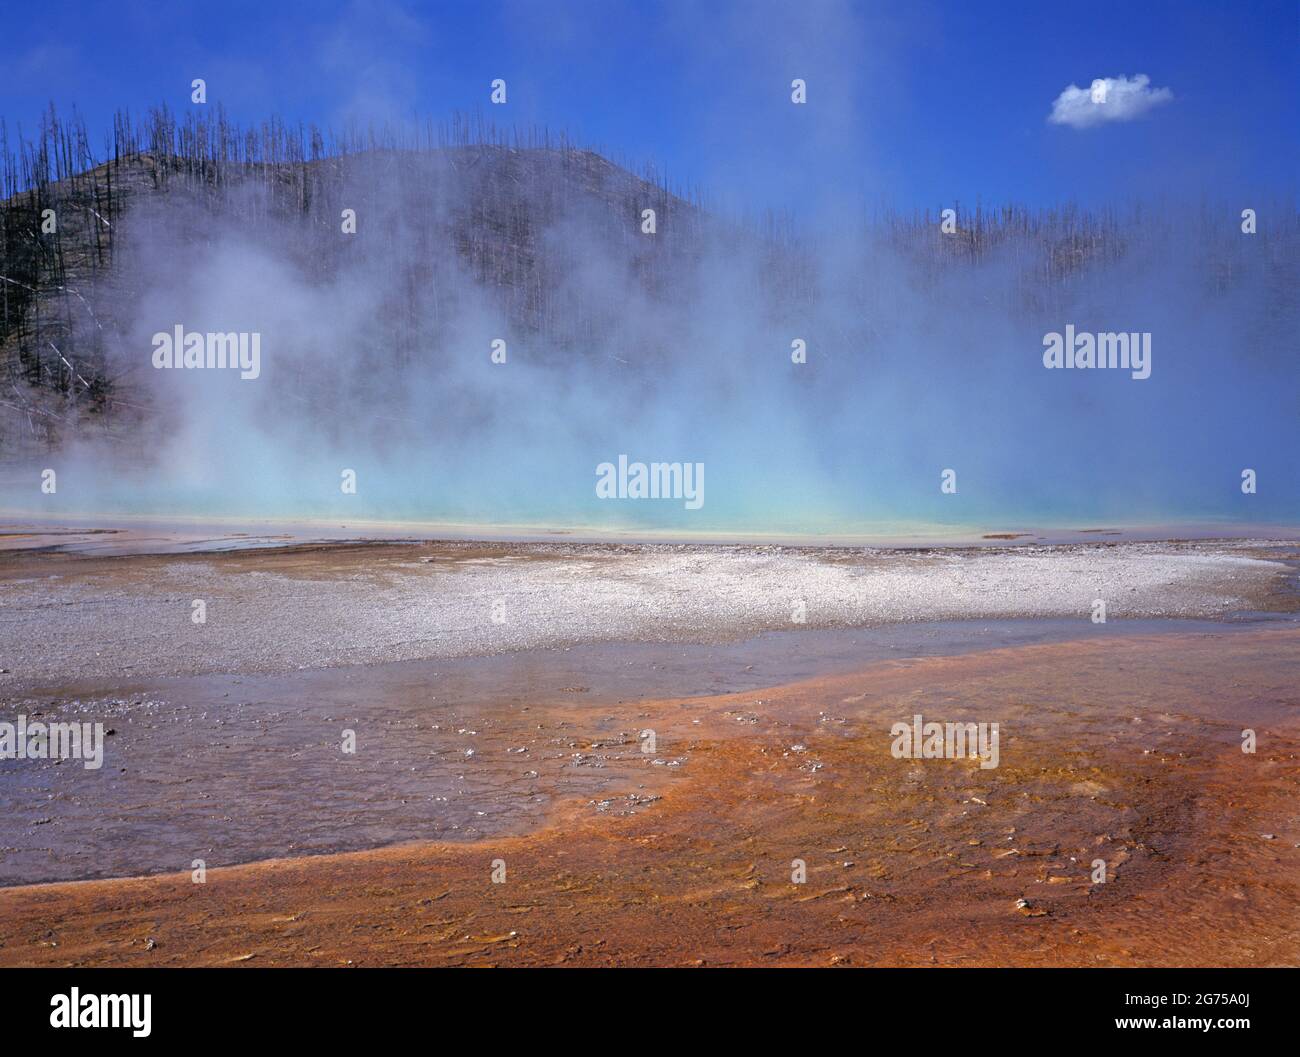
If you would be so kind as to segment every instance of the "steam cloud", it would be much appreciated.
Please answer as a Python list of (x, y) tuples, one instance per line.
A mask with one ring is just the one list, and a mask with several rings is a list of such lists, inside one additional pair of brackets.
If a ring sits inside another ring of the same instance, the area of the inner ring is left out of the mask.
[[(125, 218), (110, 310), (121, 326), (111, 369), (119, 392), (150, 394), (128, 445), (84, 438), (65, 454), (55, 508), (211, 515), (764, 533), (843, 534), (917, 524), (1065, 524), (1106, 519), (1130, 524), (1216, 516), (1262, 521), (1296, 516), (1294, 393), (1280, 385), (1297, 321), (1295, 294), (1282, 288), (1279, 261), (1296, 255), (1297, 223), (1274, 218), (1274, 235), (1251, 242), (1231, 212), (1132, 215), (1095, 230), (1068, 214), (1035, 233), (1027, 217), (978, 232), (965, 214), (953, 235), (928, 222), (868, 224), (861, 216), (797, 235), (755, 231), (712, 216), (581, 151), (470, 147), (428, 151), (385, 151), (319, 162), (304, 191), (250, 178), (217, 195), (194, 190), (142, 197)], [(686, 512), (680, 503), (599, 503), (595, 467), (618, 456), (707, 465), (708, 505)], [(1136, 385), (1122, 372), (1053, 372), (1042, 369), (1042, 335), (1065, 327), (1152, 333), (1152, 377)], [(261, 334), (261, 377), (242, 381), (237, 372), (152, 370), (151, 335), (183, 325), (188, 330)], [(1271, 484), (1243, 508), (1237, 482), (1244, 466)], [(658, 209), (658, 234), (640, 233), (641, 208)], [(340, 232), (341, 209), (357, 210), (357, 234)], [(940, 473), (956, 469), (957, 495), (940, 494)], [(807, 341), (808, 363), (791, 363), (793, 339)], [(340, 492), (342, 470), (356, 470), (357, 494)], [(493, 340), (507, 342), (507, 363), (490, 362)]]

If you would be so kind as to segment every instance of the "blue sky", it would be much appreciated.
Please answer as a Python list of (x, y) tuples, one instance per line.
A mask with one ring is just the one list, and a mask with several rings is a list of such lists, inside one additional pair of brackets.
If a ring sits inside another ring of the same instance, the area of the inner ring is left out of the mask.
[[(909, 209), (1013, 200), (1038, 206), (1071, 199), (1092, 205), (1171, 193), (1228, 200), (1294, 191), (1297, 170), (1298, 5), (1294, 2), (1218, 3), (865, 3), (603, 2), (285, 3), (113, 3), (46, 3), (36, 17), (8, 22), (0, 42), (0, 117), (30, 127), (48, 102), (79, 108), (96, 131), (106, 129), (114, 106), (142, 110), (161, 101), (185, 110), (192, 77), (206, 78), (210, 98), (241, 120), (255, 120), (274, 110), (291, 119), (337, 124), (349, 118), (433, 117), (476, 108), (503, 122), (548, 123), (627, 161), (656, 163), (674, 179), (705, 188), (715, 203), (742, 210), (787, 209), (799, 214), (848, 199)], [(1174, 98), (1133, 120), (1080, 129), (1047, 123), (1053, 101), (1068, 85), (1141, 73)], [(507, 107), (488, 104), (489, 82), (499, 76), (510, 86)], [(797, 76), (808, 82), (809, 105), (791, 106), (788, 83)]]

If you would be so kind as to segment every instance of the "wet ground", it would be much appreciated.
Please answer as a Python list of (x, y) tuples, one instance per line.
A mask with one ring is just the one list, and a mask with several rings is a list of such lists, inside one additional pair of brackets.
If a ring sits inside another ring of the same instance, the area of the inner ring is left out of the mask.
[(999, 547), (1006, 543), (1049, 545), (1106, 542), (1231, 541), (1250, 539), (1300, 542), (1300, 533), (1293, 525), (1199, 522), (1100, 527), (1019, 525), (1013, 528), (969, 525), (910, 523), (878, 523), (862, 526), (862, 531), (837, 536), (660, 532), (611, 529), (607, 527), (577, 528), (400, 522), (178, 517), (100, 514), (8, 513), (0, 513), (0, 550), (41, 550), (100, 556), (198, 553), (325, 544), (387, 542), (427, 543), (442, 541), (500, 544), (567, 543), (579, 545), (702, 545), (779, 546), (792, 548), (889, 549)]
[[(774, 632), (731, 645), (604, 644), (506, 655), (267, 675), (208, 676), (154, 680), (107, 689), (90, 683), (6, 698), (0, 720), (101, 722), (107, 731), (103, 767), (90, 771), (74, 760), (4, 760), (0, 773), (0, 886), (173, 871), (199, 857), (213, 867), (292, 855), (356, 850), (411, 840), (466, 840), (529, 831), (564, 799), (602, 798), (614, 788), (645, 792), (662, 773), (688, 767), (661, 738), (660, 761), (650, 770), (638, 739), (644, 719), (637, 704), (663, 698), (705, 696), (778, 686), (891, 658), (946, 655), (1080, 637), (1101, 641), (1148, 633), (1240, 634), (1256, 626), (1288, 625), (1295, 617), (1265, 616), (1227, 626), (1208, 622), (1142, 621), (1098, 625), (1077, 621), (958, 622), (845, 631)], [(355, 732), (356, 753), (344, 752), (345, 730)]]
[[(416, 543), (127, 557), (29, 549), (0, 559), (0, 720), (87, 720), (109, 730), (100, 770), (73, 760), (0, 760), (0, 964), (1295, 964), (1300, 961), (1300, 645), (1292, 543), (1219, 542), (891, 553), (802, 549)], [(1000, 763), (894, 757), (890, 728), (920, 713), (929, 721), (999, 723)], [(505, 636), (459, 654), (447, 645), (501, 633), (487, 611), (499, 588), (510, 597)], [(189, 595), (203, 581), (208, 622), (190, 623)], [(792, 627), (786, 607), (793, 592), (808, 602), (808, 624)], [(1097, 589), (1116, 600), (1104, 625), (1089, 619)], [(452, 636), (421, 633), (418, 614), (429, 614)], [(977, 619), (920, 621), (952, 610)]]
[[(477, 723), (486, 771), (506, 776), (516, 769), (508, 748), (523, 746), (550, 799), (526, 831), (210, 870), (201, 885), (187, 871), (149, 878), (0, 889), (0, 964), (297, 964), (754, 964), (1295, 965), (1300, 951), (1300, 628), (1268, 624), (1225, 630), (1104, 637), (869, 664), (854, 672), (737, 693), (578, 704), (502, 701), (495, 713), (456, 718)], [(889, 727), (919, 712), (934, 720), (999, 722), (1000, 766), (985, 770), (971, 760), (894, 758)], [(521, 806), (521, 793), (505, 783), (473, 794)], [(656, 731), (656, 753), (640, 753), (638, 732)], [(1244, 728), (1256, 732), (1256, 752), (1241, 751)], [(807, 866), (803, 884), (792, 881), (797, 859)]]
[(212, 673), (266, 673), (505, 653), (599, 642), (726, 643), (778, 629), (868, 627), (962, 619), (992, 620), (1021, 618), (1090, 620), (1100, 600), (1108, 620), (1215, 617), (1242, 610), (1295, 609), (1298, 549), (1292, 542), (1208, 541), (951, 549), (885, 550), (678, 545), (404, 543), (308, 546), (187, 555), (102, 556), (65, 551), (0, 551), (0, 695), (81, 679), (112, 685), (125, 679)]

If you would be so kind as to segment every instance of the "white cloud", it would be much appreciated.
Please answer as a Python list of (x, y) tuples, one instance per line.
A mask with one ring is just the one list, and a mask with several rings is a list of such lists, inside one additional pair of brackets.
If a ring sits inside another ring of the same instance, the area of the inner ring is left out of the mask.
[(1154, 107), (1173, 99), (1173, 92), (1167, 88), (1151, 88), (1149, 76), (1137, 73), (1132, 79), (1123, 76), (1115, 78), (1098, 78), (1087, 88), (1081, 88), (1073, 84), (1063, 90), (1054, 102), (1048, 122), (1081, 129), (1112, 121), (1125, 121), (1135, 119)]

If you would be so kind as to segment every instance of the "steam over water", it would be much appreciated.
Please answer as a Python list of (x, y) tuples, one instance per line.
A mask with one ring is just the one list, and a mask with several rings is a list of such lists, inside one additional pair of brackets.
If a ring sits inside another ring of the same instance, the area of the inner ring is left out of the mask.
[[(1293, 209), (1261, 210), (1260, 234), (1244, 235), (1232, 206), (1135, 212), (1105, 223), (1067, 214), (990, 226), (962, 212), (951, 235), (933, 221), (871, 223), (855, 210), (790, 232), (761, 232), (717, 217), (582, 151), (472, 147), (378, 152), (305, 164), (288, 184), (252, 175), (210, 190), (173, 176), (165, 191), (138, 193), (120, 221), (111, 276), (78, 325), (102, 328), (115, 401), (107, 418), (62, 437), (60, 452), (35, 454), (4, 470), (9, 511), (386, 520), (733, 533), (844, 533), (926, 525), (1152, 524), (1215, 518), (1245, 524), (1293, 522), (1300, 514), (1295, 360), (1297, 223)], [(1044, 367), (1044, 335), (1078, 330), (1150, 334), (1150, 373)], [(597, 466), (628, 462), (704, 464), (704, 502), (597, 498)], [(184, 332), (258, 335), (259, 371), (153, 368), (154, 336)], [(57, 492), (41, 493), (42, 469), (57, 470)], [(1241, 491), (1243, 469), (1257, 474), (1256, 494)], [(643, 232), (643, 209), (656, 210), (656, 233)], [(794, 341), (806, 342), (806, 363), (791, 362)], [(342, 230), (347, 209), (356, 211), (356, 234)], [(947, 469), (956, 492), (940, 490)]]

